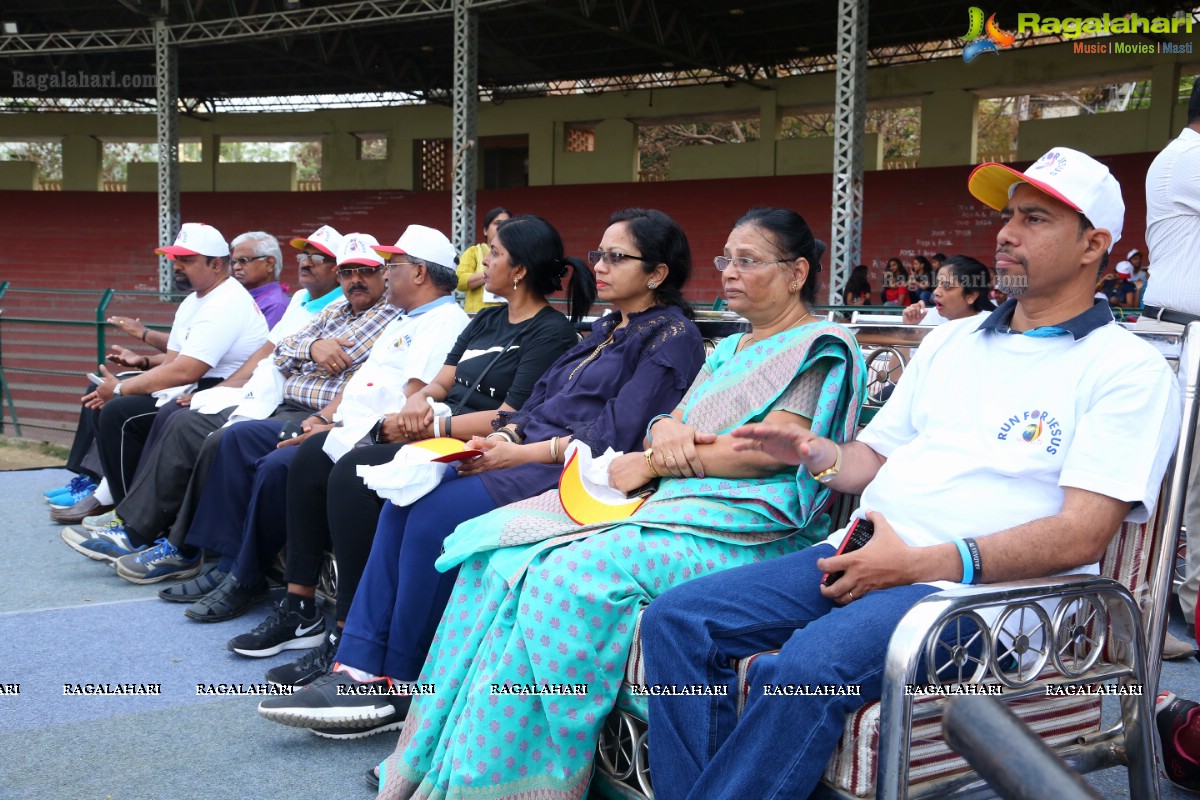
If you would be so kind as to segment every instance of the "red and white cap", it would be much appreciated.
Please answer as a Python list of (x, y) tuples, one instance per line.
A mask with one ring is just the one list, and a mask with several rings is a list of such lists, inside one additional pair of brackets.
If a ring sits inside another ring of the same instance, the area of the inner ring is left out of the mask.
[(229, 257), (230, 249), (223, 235), (214, 227), (201, 223), (184, 223), (173, 245), (157, 248), (154, 253), (166, 256), (172, 260), (179, 256), (202, 255), (209, 257)]
[(1115, 272), (1120, 275), (1127, 277), (1131, 277), (1134, 271), (1134, 267), (1130, 261), (1125, 260), (1118, 263), (1115, 268)]
[(307, 238), (298, 237), (290, 240), (291, 247), (303, 251), (306, 245), (311, 245), (330, 257), (336, 257), (343, 238), (337, 230), (325, 224)]
[(1109, 252), (1121, 237), (1125, 210), (1120, 186), (1107, 167), (1084, 153), (1066, 147), (1056, 147), (1047, 152), (1023, 173), (1005, 165), (993, 162), (980, 165), (970, 174), (968, 189), (977, 199), (997, 210), (1003, 209), (1017, 184), (1027, 183), (1085, 215), (1096, 228), (1108, 230), (1112, 236)]
[(408, 226), (394, 246), (378, 246), (374, 249), (381, 253), (410, 255), (420, 259), (453, 269), (457, 261), (457, 252), (448, 239), (442, 232), (426, 226), (413, 224)]
[(336, 260), (339, 267), (348, 264), (355, 264), (367, 266), (382, 266), (384, 262), (382, 257), (375, 251), (379, 241), (369, 234), (351, 233), (343, 236), (337, 252)]

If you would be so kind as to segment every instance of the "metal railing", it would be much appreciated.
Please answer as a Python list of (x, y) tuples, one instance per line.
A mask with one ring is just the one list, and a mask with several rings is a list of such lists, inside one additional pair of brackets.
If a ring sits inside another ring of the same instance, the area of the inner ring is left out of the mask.
[[(16, 436), (23, 435), (17, 400), (13, 396), (12, 376), (26, 376), (45, 391), (58, 391), (77, 400), (83, 387), (82, 377), (88, 366), (105, 363), (109, 339), (109, 315), (114, 308), (129, 305), (132, 316), (145, 317), (163, 316), (163, 321), (151, 319), (145, 323), (150, 329), (169, 330), (176, 302), (185, 295), (146, 291), (106, 289), (82, 290), (14, 287), (6, 281), (0, 283), (0, 396)], [(57, 347), (54, 357), (42, 357), (50, 366), (20, 363), (30, 360), (29, 348)], [(80, 351), (94, 341), (94, 357), (81, 355), (78, 363), (53, 367), (54, 359), (70, 358), (73, 351)], [(33, 341), (25, 339), (14, 345), (13, 333), (27, 334), (31, 330), (47, 334)], [(70, 389), (54, 385), (55, 378), (78, 378), (80, 383)], [(6, 415), (0, 412), (0, 434), (5, 433)], [(20, 406), (27, 419), (34, 405)]]

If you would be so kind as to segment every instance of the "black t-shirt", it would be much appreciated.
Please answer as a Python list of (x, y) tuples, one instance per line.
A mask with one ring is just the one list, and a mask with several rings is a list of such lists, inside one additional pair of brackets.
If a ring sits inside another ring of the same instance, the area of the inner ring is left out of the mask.
[[(456, 411), (466, 397), (461, 412), (497, 409), (503, 402), (518, 410), (528, 398), (536, 382), (553, 362), (579, 339), (574, 327), (564, 315), (548, 306), (529, 319), (515, 325), (508, 321), (508, 308), (507, 304), (481, 309), (466, 327), (447, 356), (446, 365), (456, 367), (453, 386), (444, 402)], [(479, 377), (486, 370), (483, 382), (474, 393), (470, 393)]]

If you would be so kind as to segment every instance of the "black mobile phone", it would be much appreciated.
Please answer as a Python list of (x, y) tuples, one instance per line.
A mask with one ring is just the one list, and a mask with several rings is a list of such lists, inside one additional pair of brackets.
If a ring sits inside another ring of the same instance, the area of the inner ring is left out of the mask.
[(303, 430), (299, 424), (293, 421), (286, 421), (283, 425), (279, 433), (278, 438), (280, 441), (284, 441), (295, 438), (303, 434)]
[[(839, 555), (860, 549), (870, 541), (873, 536), (874, 530), (873, 523), (864, 518), (857, 518), (852, 523), (835, 554)], [(841, 578), (845, 572), (825, 573), (822, 579), (822, 585), (829, 586)]]

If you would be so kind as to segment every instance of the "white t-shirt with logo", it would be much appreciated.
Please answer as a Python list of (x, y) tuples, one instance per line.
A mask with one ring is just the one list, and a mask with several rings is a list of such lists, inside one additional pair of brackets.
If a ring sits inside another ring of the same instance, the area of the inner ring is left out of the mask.
[(445, 363), (447, 355), (470, 319), (459, 305), (448, 297), (448, 301), (415, 316), (402, 314), (389, 323), (375, 342), (365, 363), (345, 385), (340, 403), (333, 417), (343, 425), (329, 431), (323, 450), (336, 462), (368, 434), (380, 415), (399, 411), (406, 400), (402, 389), (410, 379), (430, 383)]
[[(966, 318), (930, 330), (887, 403), (857, 438), (888, 459), (863, 493), (857, 517), (878, 510), (908, 545), (925, 546), (986, 535), (1061, 512), (1064, 487), (1080, 488), (1135, 504), (1125, 519), (1143, 523), (1158, 497), (1162, 475), (1174, 450), (1181, 419), (1181, 399), (1174, 374), (1161, 354), (1112, 321), (1077, 341), (1070, 334), (1045, 338), (978, 329), (980, 318)], [(837, 531), (827, 540), (837, 547), (845, 531)], [(1071, 572), (1097, 572), (1097, 565)]]
[(268, 338), (268, 328), (264, 316), (249, 293), (234, 279), (228, 278), (202, 297), (193, 292), (182, 301), (174, 317), (167, 345), (169, 350), (198, 360), (210, 366), (203, 378), (224, 378), (235, 372)]

